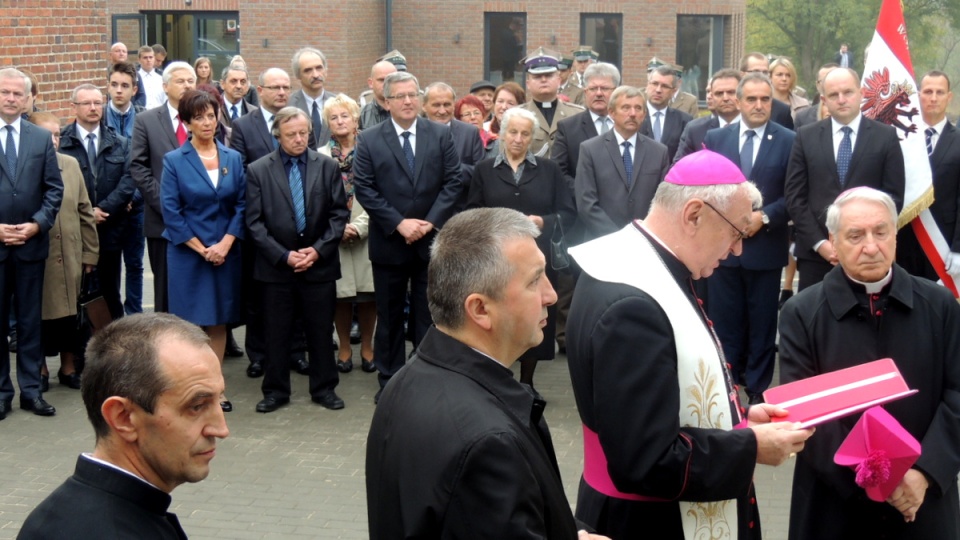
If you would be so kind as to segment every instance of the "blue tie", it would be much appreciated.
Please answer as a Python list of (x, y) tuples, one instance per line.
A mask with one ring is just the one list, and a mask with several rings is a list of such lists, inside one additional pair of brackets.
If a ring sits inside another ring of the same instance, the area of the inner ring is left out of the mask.
[(658, 142), (662, 141), (661, 140), (662, 134), (661, 115), (664, 113), (657, 111), (654, 116), (655, 122), (653, 128), (654, 139)]
[(8, 169), (12, 181), (16, 178), (17, 155), (14, 137), (14, 128), (10, 124), (5, 127), (7, 131), (6, 142), (6, 146), (5, 151)]
[(270, 137), (272, 140), (273, 144), (273, 148), (275, 149), (279, 148), (279, 142), (277, 138), (272, 135), (273, 120), (272, 116), (268, 122), (268, 132), (270, 133)]
[(299, 159), (291, 159), (291, 168), (289, 174), (289, 184), (295, 211), (296, 224), (298, 233), (302, 234), (305, 229), (305, 206), (302, 177), (298, 165)]
[(626, 174), (628, 191), (632, 186), (633, 163), (630, 151), (631, 143), (626, 141), (621, 144), (623, 147), (623, 156), (622, 154), (623, 163)]
[(849, 126), (844, 126), (841, 130), (844, 134), (838, 149), (837, 160), (837, 169), (839, 180), (841, 187), (845, 187), (847, 178), (846, 178), (850, 164), (852, 155), (852, 147), (850, 135), (853, 131)]
[(96, 137), (95, 133), (89, 133), (87, 137), (88, 141), (87, 154), (88, 152), (88, 162), (92, 177), (96, 179), (97, 175), (96, 156), (97, 158)]
[(754, 142), (754, 138), (756, 134), (754, 130), (747, 130), (745, 133), (746, 139), (740, 153), (740, 166), (745, 178), (749, 179), (752, 171), (753, 163)]
[(403, 150), (411, 175), (414, 171), (415, 158), (412, 147), (410, 141), (411, 132), (405, 131), (401, 134), (404, 138), (403, 146)]
[(322, 124), (320, 112), (319, 107), (319, 99), (313, 102), (312, 113), (312, 118), (314, 137), (317, 148), (320, 146), (319, 139), (322, 128)]
[(236, 120), (238, 117), (238, 109), (236, 105), (232, 105), (231, 108), (231, 120)]
[(934, 150), (933, 141), (933, 137), (936, 133), (936, 130), (933, 128), (928, 128), (925, 130), (926, 142), (926, 147), (928, 156), (932, 156)]

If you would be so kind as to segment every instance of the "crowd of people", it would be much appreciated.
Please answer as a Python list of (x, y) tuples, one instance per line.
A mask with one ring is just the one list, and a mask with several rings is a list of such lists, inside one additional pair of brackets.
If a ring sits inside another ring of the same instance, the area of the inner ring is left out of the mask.
[[(44, 354), (61, 356), (59, 383), (80, 390), (98, 438), (96, 451), (79, 459), (76, 474), (28, 519), (21, 537), (38, 538), (58, 521), (59, 499), (86, 494), (118, 514), (116, 528), (151, 527), (155, 538), (183, 537), (175, 517), (162, 519), (173, 487), (205, 478), (216, 440), (228, 435), (223, 413), (231, 411), (219, 367), (227, 355), (247, 355), (249, 377), (263, 377), (257, 412), (269, 414), (291, 403), (291, 369), (308, 376), (311, 401), (333, 411), (346, 407), (336, 391), (340, 376), (355, 368), (351, 340), (359, 342), (361, 371), (377, 374), (376, 408), (367, 447), (367, 491), (371, 538), (446, 537), (632, 538), (762, 537), (752, 473), (757, 464), (778, 465), (799, 452), (790, 523), (791, 540), (881, 536), (908, 539), (960, 537), (958, 489), (960, 414), (960, 308), (927, 261), (911, 228), (895, 229), (907, 182), (900, 136), (923, 136), (930, 159), (935, 201), (930, 209), (948, 244), (947, 272), (960, 280), (960, 139), (945, 114), (952, 97), (948, 74), (931, 70), (918, 80), (920, 112), (908, 134), (863, 115), (860, 78), (846, 49), (817, 73), (816, 95), (804, 93), (791, 59), (752, 53), (708, 79), (705, 115), (681, 88), (682, 67), (651, 59), (644, 84), (624, 84), (619, 70), (587, 46), (566, 55), (538, 47), (521, 60), (526, 83), (477, 81), (463, 97), (441, 80), (422, 86), (397, 50), (376, 59), (360, 99), (327, 89), (328, 63), (323, 51), (308, 46), (293, 53), (289, 72), (275, 65), (254, 74), (240, 56), (216, 75), (208, 58), (165, 63), (163, 48), (140, 47), (135, 67), (121, 42), (112, 46), (105, 80), (72, 89), (73, 122), (32, 109), (38, 81), (20, 69), (0, 69), (0, 273), (0, 336), (15, 322), (20, 408), (45, 417), (56, 411), (42, 396), (49, 377)], [(777, 420), (789, 412), (765, 401), (778, 354), (783, 383), (889, 356), (923, 396), (887, 407), (922, 444), (921, 457), (883, 504), (870, 500), (832, 456), (857, 419), (854, 415), (815, 429)], [(565, 499), (534, 379), (536, 365), (559, 354), (566, 354), (584, 435), (584, 471), (574, 515)], [(84, 326), (78, 300), (85, 279), (95, 280), (115, 322), (103, 330)], [(13, 390), (7, 341), (0, 339), (0, 421), (12, 411)], [(144, 250), (154, 273), (155, 315), (138, 315)], [(189, 415), (170, 404), (185, 399), (199, 408)], [(242, 350), (230, 331), (246, 324)], [(127, 265), (126, 302), (121, 300), (122, 263)], [(171, 455), (157, 454), (155, 445), (171, 441)], [(150, 484), (130, 483), (119, 469)], [(519, 382), (508, 369), (519, 360)]]

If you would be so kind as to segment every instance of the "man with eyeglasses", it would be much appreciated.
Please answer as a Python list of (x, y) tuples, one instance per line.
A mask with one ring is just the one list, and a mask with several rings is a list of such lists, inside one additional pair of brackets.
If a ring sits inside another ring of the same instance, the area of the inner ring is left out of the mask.
[(762, 537), (753, 482), (756, 464), (778, 465), (803, 447), (812, 430), (801, 430), (791, 423), (770, 421), (787, 413), (771, 404), (742, 408), (709, 320), (693, 290), (692, 281), (710, 276), (724, 257), (741, 254), (743, 236), (762, 197), (756, 187), (745, 179), (739, 168), (721, 155), (705, 150), (687, 156), (675, 165), (657, 188), (648, 215), (612, 233), (569, 250), (583, 271), (574, 296), (568, 327), (568, 363), (584, 436), (584, 471), (575, 516), (601, 534), (614, 538), (694, 539), (697, 526), (709, 521), (712, 531), (725, 531), (724, 539), (758, 539)]
[(361, 132), (357, 141), (353, 168), (356, 197), (370, 217), (369, 240), (369, 256), (372, 264), (377, 312), (377, 325), (374, 341), (374, 363), (377, 367), (380, 389), (374, 397), (375, 404), (392, 376), (405, 365), (404, 307), (409, 288), (409, 323), (413, 329), (413, 346), (417, 347), (432, 323), (427, 300), (426, 287), (430, 245), (436, 233), (454, 213), (463, 188), (460, 178), (460, 159), (450, 130), (419, 116), (420, 108), (419, 83), (414, 75), (399, 70), (384, 79), (384, 92), (391, 119)]
[(56, 409), (43, 399), (41, 391), (41, 369), (44, 359), (41, 338), (41, 309), (45, 263), (49, 253), (48, 235), (61, 205), (63, 185), (50, 132), (24, 121), (21, 116), (30, 92), (30, 79), (16, 68), (0, 69), (0, 140), (5, 158), (0, 159), (0, 421), (12, 411), (13, 388), (7, 340), (10, 310), (16, 308), (19, 341), (17, 355), (17, 375), (20, 392), (20, 408), (40, 416), (55, 415)]
[(841, 192), (854, 187), (870, 187), (886, 192), (894, 201), (898, 211), (902, 208), (905, 188), (905, 164), (897, 130), (893, 127), (865, 117), (861, 113), (862, 99), (859, 74), (848, 68), (835, 68), (825, 76), (823, 95), (831, 117), (804, 128), (795, 139), (785, 185), (786, 200), (789, 213), (795, 225), (796, 240), (795, 255), (798, 267), (800, 291), (819, 282), (839, 262), (826, 226), (826, 211)]
[(250, 88), (249, 75), (245, 66), (233, 64), (224, 68), (221, 74), (220, 83), (222, 90), (221, 94), (223, 101), (222, 117), (225, 125), (229, 128), (233, 128), (233, 123), (257, 108), (244, 99)]
[(582, 112), (583, 107), (557, 99), (561, 81), (557, 67), (559, 61), (557, 55), (549, 53), (540, 47), (522, 60), (526, 71), (526, 86), (530, 101), (519, 106), (528, 110), (538, 117), (540, 127), (535, 133), (529, 150), (539, 157), (549, 156), (556, 136), (557, 126), (560, 121)]
[(762, 394), (770, 385), (775, 367), (777, 314), (781, 272), (787, 262), (789, 218), (784, 197), (784, 183), (795, 133), (769, 120), (773, 98), (771, 80), (764, 75), (751, 73), (744, 77), (735, 89), (741, 120), (725, 127), (708, 132), (704, 140), (705, 147), (722, 155), (740, 168), (746, 178), (757, 186), (763, 197), (764, 206), (752, 212), (740, 256), (733, 255), (725, 259), (707, 281), (709, 300), (707, 309), (721, 343), (735, 382), (745, 388), (751, 404), (763, 402)]
[[(741, 76), (749, 73), (759, 73), (763, 75), (769, 76), (769, 59), (763, 53), (757, 52), (751, 52), (742, 57), (740, 63)], [(772, 105), (771, 116), (771, 120), (782, 126), (792, 130), (796, 130), (789, 105), (780, 101), (775, 99)]]
[(656, 68), (648, 74), (648, 82), (646, 88), (646, 114), (641, 127), (642, 134), (667, 147), (669, 160), (672, 162), (679, 146), (680, 138), (685, 127), (692, 119), (690, 115), (682, 111), (669, 107), (679, 80), (673, 67), (664, 65)]
[[(614, 123), (609, 114), (608, 107), (612, 93), (620, 84), (621, 77), (618, 69), (612, 64), (600, 62), (588, 66), (583, 74), (586, 87), (583, 91), (587, 111), (562, 120), (557, 123), (557, 135), (549, 157), (560, 166), (572, 198), (575, 193), (575, 179), (582, 143), (612, 129)], [(568, 271), (559, 273), (555, 287), (558, 294), (556, 340), (561, 353), (566, 353), (565, 327), (573, 292), (580, 270), (573, 264)], [(564, 231), (567, 245), (577, 245), (585, 239), (584, 223), (577, 218), (569, 230)]]
[(741, 79), (741, 75), (737, 70), (729, 69), (721, 69), (715, 73), (708, 84), (706, 92), (709, 99), (711, 115), (693, 119), (685, 127), (681, 136), (677, 152), (674, 158), (674, 163), (678, 161), (687, 155), (702, 149), (702, 144), (707, 132), (713, 129), (724, 127), (740, 120), (740, 114), (739, 103), (737, 99), (737, 87)]
[[(74, 158), (78, 161), (95, 215), (100, 248), (97, 269), (101, 291), (113, 318), (118, 319), (124, 315), (124, 309), (121, 299), (121, 267), (122, 255), (130, 213), (128, 209), (136, 190), (136, 185), (129, 171), (130, 141), (102, 123), (105, 98), (101, 91), (93, 84), (81, 84), (73, 90), (71, 97), (76, 120), (61, 130), (60, 152)], [(79, 387), (79, 377), (75, 381), (75, 387)]]

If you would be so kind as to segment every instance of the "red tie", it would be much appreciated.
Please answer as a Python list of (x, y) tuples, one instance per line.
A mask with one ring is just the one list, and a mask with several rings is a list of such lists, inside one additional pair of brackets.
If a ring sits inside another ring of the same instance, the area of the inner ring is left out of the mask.
[(177, 127), (176, 134), (179, 145), (182, 146), (187, 140), (187, 133), (184, 127), (182, 122), (179, 120), (179, 114), (176, 118), (177, 122)]

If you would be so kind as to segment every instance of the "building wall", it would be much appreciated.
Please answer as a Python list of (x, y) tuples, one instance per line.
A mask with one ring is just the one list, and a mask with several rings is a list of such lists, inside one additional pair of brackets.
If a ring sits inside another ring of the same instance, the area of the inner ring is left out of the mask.
[(107, 31), (106, 0), (8, 0), (0, 4), (0, 67), (15, 67), (29, 69), (40, 81), (37, 107), (62, 117), (70, 114), (69, 93), (80, 83), (103, 80), (106, 65)]

